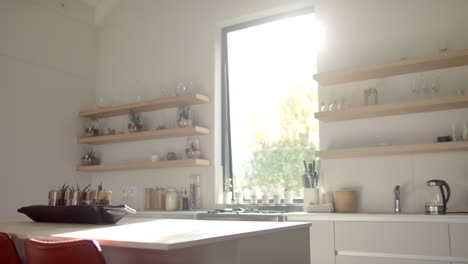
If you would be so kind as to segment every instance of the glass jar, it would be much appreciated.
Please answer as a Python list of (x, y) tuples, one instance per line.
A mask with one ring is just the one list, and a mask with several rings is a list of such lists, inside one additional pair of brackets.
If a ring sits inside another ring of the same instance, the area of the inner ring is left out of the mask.
[(153, 209), (156, 210), (165, 210), (165, 203), (166, 189), (164, 188), (156, 188), (156, 190), (154, 192), (154, 201), (152, 204)]
[(169, 188), (166, 194), (165, 201), (165, 206), (166, 210), (170, 211), (174, 211), (178, 209), (178, 195), (175, 189)]
[(199, 142), (198, 138), (189, 137), (186, 141), (185, 152), (187, 158), (190, 159), (196, 159), (200, 157), (201, 155), (200, 149), (199, 146)]

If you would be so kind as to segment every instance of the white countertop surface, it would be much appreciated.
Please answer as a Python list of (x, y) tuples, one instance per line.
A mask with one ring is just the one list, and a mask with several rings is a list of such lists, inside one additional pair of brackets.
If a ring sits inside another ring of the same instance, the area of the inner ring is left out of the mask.
[[(468, 213), (449, 213), (446, 215), (427, 215), (423, 213), (403, 213), (399, 214), (383, 213), (315, 213), (294, 212), (288, 213), (281, 214), (287, 216), (289, 221), (303, 221), (307, 222), (320, 221), (366, 221), (389, 222), (422, 222), (445, 223), (468, 223)], [(157, 217), (178, 216), (190, 218), (195, 217), (196, 214), (201, 213), (206, 213), (206, 211), (140, 211), (133, 217), (152, 217), (159, 218)]]
[(50, 223), (37, 223), (24, 216), (0, 218), (0, 232), (8, 233), (18, 238), (23, 239), (31, 237), (39, 238), (45, 238), (49, 237), (62, 238), (94, 239), (104, 246), (126, 247), (165, 250), (189, 247), (234, 239), (238, 239), (268, 233), (304, 228), (308, 228), (309, 223), (285, 222), (253, 222), (231, 221), (216, 221), (168, 219), (130, 218), (124, 218), (115, 225), (93, 225)]
[(359, 221), (384, 222), (412, 222), (447, 223), (468, 223), (468, 214), (459, 213), (460, 214), (434, 215), (427, 215), (423, 213), (404, 213), (400, 214), (372, 213), (310, 213), (297, 212), (293, 213), (289, 213), (283, 214), (288, 217), (288, 221)]

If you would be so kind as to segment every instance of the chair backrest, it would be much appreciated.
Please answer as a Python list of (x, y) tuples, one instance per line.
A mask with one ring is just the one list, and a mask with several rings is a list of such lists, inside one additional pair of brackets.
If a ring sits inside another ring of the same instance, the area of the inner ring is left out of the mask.
[(24, 243), (27, 264), (77, 264), (81, 263), (92, 264), (106, 264), (100, 248), (98, 242), (91, 240), (54, 241), (41, 241), (33, 239), (26, 239)]
[(21, 264), (22, 262), (19, 256), (16, 248), (14, 243), (12, 239), (8, 234), (4, 233), (0, 233), (0, 263), (5, 264)]

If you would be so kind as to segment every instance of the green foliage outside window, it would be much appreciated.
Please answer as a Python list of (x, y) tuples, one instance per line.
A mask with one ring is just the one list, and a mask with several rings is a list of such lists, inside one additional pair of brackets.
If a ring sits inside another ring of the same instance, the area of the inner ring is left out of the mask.
[(244, 164), (244, 168), (245, 178), (241, 180), (242, 187), (252, 189), (261, 189), (269, 193), (281, 190), (293, 191), (297, 196), (302, 194), (302, 176), (304, 172), (302, 160), (311, 160), (315, 158), (315, 143), (318, 138), (318, 123), (313, 116), (317, 108), (317, 93), (312, 90), (312, 88), (303, 86), (296, 87), (291, 87), (285, 94), (275, 113), (269, 113), (276, 116), (279, 122), (279, 129), (282, 131), (268, 131), (267, 126), (263, 125), (270, 116), (253, 116), (251, 123), (254, 133), (254, 141), (251, 147), (253, 151), (251, 159)]

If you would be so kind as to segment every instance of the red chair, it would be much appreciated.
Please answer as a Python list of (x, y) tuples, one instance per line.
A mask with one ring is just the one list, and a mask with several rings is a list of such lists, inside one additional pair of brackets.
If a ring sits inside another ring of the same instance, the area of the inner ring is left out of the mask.
[(19, 256), (16, 248), (14, 243), (12, 239), (8, 234), (4, 233), (0, 233), (0, 263), (5, 264), (21, 264), (22, 262)]
[(79, 264), (83, 263), (90, 264), (104, 264), (106, 263), (101, 251), (100, 247), (97, 241), (89, 240), (56, 241), (41, 241), (33, 239), (26, 239), (24, 245), (27, 264)]

